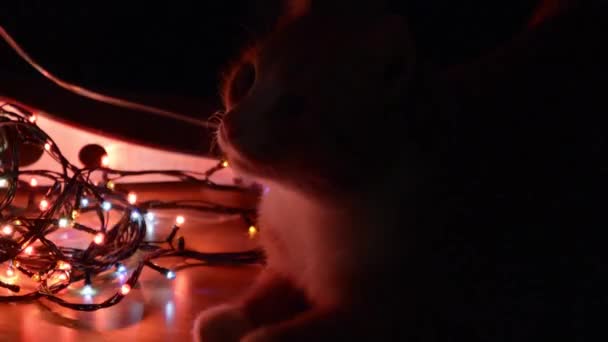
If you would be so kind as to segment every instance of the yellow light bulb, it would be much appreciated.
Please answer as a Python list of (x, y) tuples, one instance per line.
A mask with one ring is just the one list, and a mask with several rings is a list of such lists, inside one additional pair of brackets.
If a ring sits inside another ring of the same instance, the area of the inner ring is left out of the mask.
[(51, 149), (51, 145), (50, 143), (46, 143), (44, 144), (44, 148), (46, 151), (50, 151)]
[(106, 185), (107, 188), (111, 190), (114, 190), (115, 186), (115, 183), (113, 181), (109, 180)]
[(33, 114), (31, 116), (30, 115), (28, 119), (31, 123), (35, 123), (37, 120), (37, 115)]
[(71, 264), (67, 262), (63, 261), (59, 261), (57, 265), (60, 270), (71, 270)]
[(185, 223), (185, 219), (184, 216), (180, 215), (176, 217), (176, 221), (175, 221), (177, 225), (181, 225)]
[(249, 227), (248, 232), (250, 238), (254, 238), (256, 235), (258, 231), (256, 227), (252, 225), (252, 226)]
[(35, 187), (38, 185), (38, 182), (36, 178), (32, 178), (30, 181), (30, 186)]
[(72, 210), (71, 216), (73, 220), (77, 219), (79, 215), (79, 212), (76, 210)]
[(221, 163), (222, 167), (226, 168), (229, 167), (229, 162), (226, 160), (225, 160)]
[(15, 225), (19, 226), (23, 223), (19, 220), (15, 220), (14, 223)]

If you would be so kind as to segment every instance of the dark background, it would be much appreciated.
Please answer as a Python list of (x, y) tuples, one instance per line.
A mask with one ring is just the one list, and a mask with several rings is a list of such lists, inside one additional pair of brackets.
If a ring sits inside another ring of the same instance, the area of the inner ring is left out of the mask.
[[(219, 108), (218, 85), (221, 73), (243, 44), (267, 33), (281, 11), (280, 0), (227, 0), (223, 1), (163, 1), (85, 2), (5, 1), (0, 7), (0, 24), (41, 64), (61, 78), (94, 90), (182, 112), (194, 117), (206, 118)], [(4, 43), (0, 40), (0, 94), (11, 96), (24, 103), (50, 112), (75, 124), (140, 143), (191, 153), (209, 153), (209, 132), (199, 127), (102, 104), (70, 94), (47, 81), (17, 57)], [(535, 5), (533, 1), (492, 2), (476, 0), (467, 2), (420, 0), (395, 2), (391, 5), (396, 11), (409, 16), (419, 49), (426, 60), (442, 66), (468, 61), (505, 40), (523, 27)]]

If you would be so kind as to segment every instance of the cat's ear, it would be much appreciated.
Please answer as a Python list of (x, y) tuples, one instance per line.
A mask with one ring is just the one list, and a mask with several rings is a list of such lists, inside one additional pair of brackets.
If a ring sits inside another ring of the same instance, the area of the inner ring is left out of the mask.
[(251, 46), (246, 48), (240, 57), (240, 59), (232, 63), (224, 74), (220, 84), (221, 95), (225, 108), (229, 109), (234, 106), (247, 94), (255, 81), (256, 75), (256, 71), (254, 63), (254, 57), (256, 53), (256, 46)]

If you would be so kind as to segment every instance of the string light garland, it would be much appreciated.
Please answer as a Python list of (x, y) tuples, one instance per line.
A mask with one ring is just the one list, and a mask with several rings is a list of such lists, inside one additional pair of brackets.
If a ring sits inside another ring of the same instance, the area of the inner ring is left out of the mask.
[[(265, 262), (263, 252), (257, 249), (242, 252), (208, 253), (187, 249), (184, 237), (175, 238), (186, 218), (179, 215), (166, 239), (156, 241), (146, 241), (146, 220), (155, 219), (152, 210), (172, 209), (193, 210), (220, 215), (231, 214), (240, 216), (251, 238), (259, 232), (255, 225), (255, 212), (252, 208), (232, 207), (206, 201), (168, 201), (152, 200), (139, 202), (136, 193), (116, 191), (115, 184), (120, 178), (150, 174), (161, 174), (213, 190), (244, 193), (249, 192), (259, 193), (259, 189), (213, 183), (209, 177), (228, 166), (224, 160), (203, 173), (173, 170), (151, 171), (119, 171), (102, 166), (98, 168), (79, 168), (69, 162), (51, 138), (36, 125), (36, 116), (18, 105), (0, 105), (0, 130), (15, 132), (5, 144), (0, 144), (0, 155), (2, 172), (0, 180), (0, 265), (6, 268), (3, 275), (0, 267), (0, 287), (8, 289), (9, 295), (0, 296), (0, 302), (16, 302), (37, 300), (44, 298), (67, 308), (84, 311), (92, 311), (109, 307), (119, 303), (135, 287), (145, 266), (170, 279), (177, 277), (175, 271), (156, 264), (154, 260), (170, 257), (179, 257), (198, 260), (208, 265), (223, 264), (248, 264)], [(80, 292), (85, 298), (94, 295), (93, 280), (109, 272), (117, 272), (124, 280), (114, 294), (98, 303), (68, 301), (64, 291), (69, 287), (80, 286)], [(18, 148), (20, 144), (33, 144), (39, 146), (61, 166), (61, 172), (45, 170), (20, 170)], [(90, 243), (83, 248), (62, 245), (51, 237), (54, 232), (73, 230), (90, 237)], [(27, 190), (30, 196), (27, 206), (18, 206), (15, 201), (18, 188)], [(94, 227), (83, 224), (78, 218), (87, 214), (93, 214), (99, 224)], [(52, 184), (37, 203), (32, 195), (42, 190), (42, 179)], [(92, 173), (102, 171), (106, 181), (98, 184), (92, 181)], [(142, 253), (130, 271), (124, 264), (137, 253)], [(117, 213), (119, 217), (114, 224), (110, 222), (110, 212)], [(33, 283), (32, 290), (25, 291), (24, 283)]]

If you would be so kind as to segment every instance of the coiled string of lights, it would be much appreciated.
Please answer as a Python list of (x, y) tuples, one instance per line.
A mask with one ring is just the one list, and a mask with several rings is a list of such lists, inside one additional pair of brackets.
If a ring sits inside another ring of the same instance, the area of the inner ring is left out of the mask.
[[(184, 220), (180, 215), (166, 239), (158, 241), (146, 241), (146, 215), (150, 215), (150, 210), (185, 209), (220, 215), (239, 215), (251, 234), (256, 234), (255, 213), (251, 208), (231, 207), (207, 201), (169, 201), (153, 200), (136, 203), (136, 194), (116, 190), (113, 183), (124, 177), (151, 174), (161, 174), (217, 191), (225, 191), (241, 193), (251, 192), (258, 193), (257, 189), (232, 185), (215, 184), (210, 178), (216, 172), (228, 166), (225, 161), (219, 161), (217, 165), (202, 173), (187, 172), (174, 170), (158, 171), (121, 171), (103, 167), (79, 168), (66, 159), (54, 141), (36, 123), (36, 115), (14, 104), (0, 106), (0, 130), (6, 137), (0, 146), (1, 173), (0, 178), (0, 264), (6, 265), (6, 276), (0, 277), (0, 286), (9, 290), (9, 295), (0, 296), (0, 302), (30, 301), (45, 298), (67, 308), (84, 311), (91, 311), (110, 307), (120, 302), (134, 287), (145, 267), (156, 271), (171, 279), (175, 277), (175, 271), (157, 265), (154, 261), (159, 258), (180, 257), (197, 260), (209, 265), (264, 263), (264, 256), (261, 250), (223, 253), (206, 253), (187, 249), (184, 238), (175, 236)], [(125, 280), (112, 296), (100, 303), (84, 303), (68, 301), (62, 291), (80, 281), (85, 292), (95, 278), (108, 271), (124, 273)], [(23, 144), (39, 146), (61, 166), (61, 171), (37, 170), (21, 170), (19, 166), (19, 147)], [(51, 184), (41, 200), (33, 205), (19, 206), (15, 201), (17, 190), (33, 191), (34, 185), (23, 180), (23, 176), (47, 180)], [(84, 249), (61, 245), (61, 241), (54, 241), (51, 234), (66, 229), (76, 230), (90, 237), (90, 243)], [(79, 216), (93, 213), (99, 223), (91, 227), (79, 221)], [(95, 183), (90, 175), (95, 172), (104, 172), (107, 182)], [(135, 265), (129, 271), (123, 262), (141, 252)], [(109, 212), (118, 213), (120, 218), (110, 225)]]

